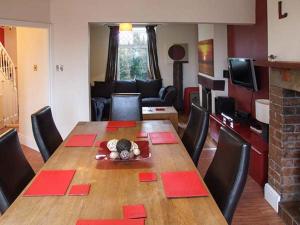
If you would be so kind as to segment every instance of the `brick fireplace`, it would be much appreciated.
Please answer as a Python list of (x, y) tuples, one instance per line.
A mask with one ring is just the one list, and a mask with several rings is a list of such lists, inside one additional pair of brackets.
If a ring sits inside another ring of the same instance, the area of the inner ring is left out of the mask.
[(300, 135), (300, 68), (299, 64), (293, 63), (277, 63), (271, 63), (270, 78), (270, 120), (269, 159), (268, 183), (274, 191), (275, 190), (280, 197), (279, 209), (279, 213), (284, 220), (289, 225), (298, 225), (300, 220)]

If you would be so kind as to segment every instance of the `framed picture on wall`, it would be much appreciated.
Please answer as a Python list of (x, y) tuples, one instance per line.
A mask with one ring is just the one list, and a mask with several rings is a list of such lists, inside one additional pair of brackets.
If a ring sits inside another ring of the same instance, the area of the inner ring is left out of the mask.
[(209, 39), (207, 40), (199, 41), (198, 44), (198, 55), (199, 69), (199, 73), (206, 74), (212, 76), (214, 76), (214, 54), (213, 43), (213, 39)]

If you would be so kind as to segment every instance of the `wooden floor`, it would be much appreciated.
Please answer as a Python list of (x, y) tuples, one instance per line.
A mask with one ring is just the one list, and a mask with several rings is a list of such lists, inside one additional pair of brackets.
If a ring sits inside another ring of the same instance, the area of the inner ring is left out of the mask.
[[(263, 189), (249, 176), (243, 193), (234, 216), (232, 224), (235, 225), (284, 225), (284, 224), (278, 215), (264, 199), (263, 194)], [(215, 151), (216, 145), (214, 141), (208, 136), (202, 153), (199, 162), (198, 168), (202, 176), (204, 176), (208, 167), (212, 161)], [(24, 152), (26, 157), (30, 163), (35, 172), (38, 172), (43, 165), (44, 164), (41, 156), (39, 152), (33, 150), (25, 146), (22, 146)], [(0, 130), (0, 134), (2, 132), (5, 130)], [(182, 133), (182, 131), (178, 133)]]

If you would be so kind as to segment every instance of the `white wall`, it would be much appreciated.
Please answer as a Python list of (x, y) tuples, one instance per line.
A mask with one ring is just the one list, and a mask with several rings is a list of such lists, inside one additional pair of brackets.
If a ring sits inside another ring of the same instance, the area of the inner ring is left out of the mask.
[(109, 28), (106, 26), (94, 24), (90, 26), (90, 80), (93, 85), (94, 80), (95, 81), (104, 81), (105, 79), (106, 68), (108, 51), (109, 37)]
[(193, 24), (170, 24), (166, 24), (158, 26), (156, 31), (157, 37), (157, 45), (159, 65), (160, 69), (161, 75), (163, 79), (164, 86), (173, 85), (173, 61), (170, 60), (168, 56), (168, 50), (172, 45), (176, 44), (180, 44), (187, 43), (189, 55), (188, 56), (190, 62), (183, 64), (183, 87), (193, 86), (193, 87), (198, 85), (197, 76), (198, 66), (197, 43), (197, 25)]
[[(227, 35), (227, 25), (215, 24), (199, 24), (198, 27), (198, 40), (200, 41), (209, 39), (213, 39), (214, 47), (214, 77), (205, 74), (199, 73), (200, 75), (205, 76), (211, 79), (220, 80), (225, 80), (225, 90), (223, 91), (212, 91), (212, 111), (214, 112), (215, 107), (215, 103), (214, 98), (218, 96), (227, 96), (228, 94), (228, 79), (224, 79), (223, 76), (223, 70), (228, 69), (228, 65), (227, 60), (228, 56)], [(199, 86), (200, 90), (200, 103), (201, 101), (201, 92), (202, 88), (200, 84)]]
[(283, 1), (283, 12), (288, 12), (288, 17), (283, 19), (278, 19), (278, 1), (268, 0), (268, 51), (269, 55), (273, 54), (277, 56), (277, 60), (286, 61), (300, 61), (300, 7), (300, 0), (287, 0)]
[[(49, 104), (49, 38), (47, 29), (21, 28), (17, 28), (17, 42), (18, 56), (19, 92), (19, 136), (22, 143), (34, 149), (37, 149), (32, 131), (31, 120), (31, 114), (43, 107)], [(33, 65), (37, 65), (38, 67), (37, 71), (33, 71)]]
[[(55, 72), (52, 79), (53, 83), (52, 94), (54, 116), (57, 120), (58, 127), (64, 138), (79, 120), (89, 120), (89, 35), (88, 22), (95, 22), (178, 22), (209, 23), (225, 23), (250, 24), (255, 22), (255, 0), (188, 0), (184, 1), (178, 0), (129, 0), (124, 4), (117, 0), (103, 1), (105, 0), (87, 0), (85, 1), (77, 0), (1, 0), (0, 19), (37, 22), (48, 22), (49, 13), (52, 26), (52, 55), (53, 71), (56, 64), (60, 64), (64, 66), (64, 72)], [(50, 10), (47, 9), (50, 3)]]
[(5, 48), (6, 50), (9, 54), (12, 60), (16, 67), (17, 63), (17, 41), (16, 28), (14, 27), (5, 27), (4, 30)]
[[(168, 49), (174, 44), (188, 43), (189, 49), (189, 63), (184, 64), (183, 69), (184, 87), (191, 86), (197, 86), (198, 61), (197, 50), (197, 25), (193, 24), (186, 24), (170, 23), (158, 26), (156, 31), (157, 35), (157, 44), (159, 64), (163, 82), (165, 86), (173, 84), (173, 62), (168, 57)], [(91, 83), (96, 80), (100, 81), (104, 81), (105, 77), (107, 59), (109, 36), (109, 30), (106, 26), (94, 24), (90, 26), (90, 65)]]
[(50, 21), (50, 7), (49, 0), (0, 0), (0, 19), (13, 20), (25, 21), (32, 22), (42, 22), (49, 23)]
[(64, 72), (54, 72), (53, 85), (53, 108), (58, 127), (64, 138), (79, 120), (89, 120), (89, 48), (89, 33), (88, 22), (123, 22), (127, 21), (132, 22), (192, 22), (196, 23), (205, 22), (215, 23), (219, 22), (224, 23), (254, 23), (255, 19), (255, 0), (188, 0), (184, 1), (178, 0), (154, 0), (150, 1), (146, 0), (130, 0), (125, 3), (115, 0), (106, 1), (92, 0), (81, 1), (79, 0), (51, 0), (50, 5), (50, 20), (53, 25), (52, 29), (53, 51), (53, 65), (60, 64), (64, 65)]

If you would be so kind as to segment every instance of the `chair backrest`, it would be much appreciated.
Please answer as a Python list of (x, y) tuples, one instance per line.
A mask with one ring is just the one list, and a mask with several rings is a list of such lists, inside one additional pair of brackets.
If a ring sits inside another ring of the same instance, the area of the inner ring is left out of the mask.
[(111, 97), (111, 105), (110, 116), (110, 120), (119, 121), (131, 120), (138, 121), (142, 120), (142, 114), (141, 95), (138, 93), (132, 93), (128, 94), (124, 93), (120, 93), (116, 94), (112, 94)]
[(52, 115), (51, 109), (48, 105), (35, 113), (31, 115), (32, 127), (35, 140), (40, 151), (44, 161), (46, 162), (55, 151), (58, 147), (63, 141), (63, 140), (54, 122)]
[(13, 202), (18, 196), (30, 181), (34, 177), (35, 173), (26, 159), (21, 148), (18, 137), (17, 132), (14, 128), (5, 133), (0, 136), (0, 212), (3, 214), (6, 210)]
[(213, 160), (205, 176), (204, 180), (209, 190), (223, 214), (229, 225), (230, 224), (236, 207), (245, 185), (247, 177), (250, 155), (250, 145), (245, 141), (237, 134), (225, 127), (221, 127), (217, 149)]
[(201, 107), (195, 106), (197, 105), (192, 104), (188, 122), (187, 126), (184, 132), (182, 137), (182, 141), (185, 146), (195, 165), (197, 167), (199, 159), (201, 153), (208, 133), (209, 123), (209, 115), (208, 111)]

